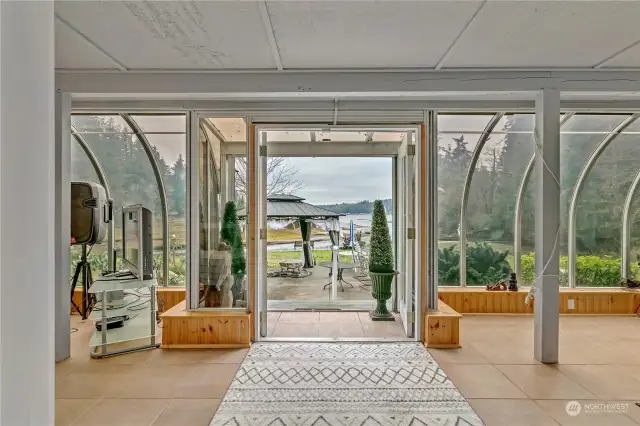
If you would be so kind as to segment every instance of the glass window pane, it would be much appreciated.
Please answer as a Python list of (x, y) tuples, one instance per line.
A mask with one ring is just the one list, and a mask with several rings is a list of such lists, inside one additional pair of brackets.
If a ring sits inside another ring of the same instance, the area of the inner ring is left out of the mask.
[[(595, 286), (616, 287), (620, 286), (621, 257), (622, 214), (627, 193), (636, 173), (640, 170), (636, 159), (640, 153), (640, 135), (623, 135), (615, 138), (600, 156), (587, 176), (578, 201), (576, 212), (576, 246), (578, 251), (576, 282), (577, 286)], [(632, 270), (637, 270), (635, 263), (632, 260)]]
[[(229, 167), (241, 168), (243, 163), (246, 172), (246, 162), (241, 161), (247, 156), (234, 158), (227, 154), (230, 150), (229, 144), (246, 147), (246, 143), (228, 142), (220, 138), (203, 123), (200, 125), (199, 168), (198, 172), (199, 192), (199, 276), (194, 284), (199, 286), (199, 307), (218, 308), (246, 307), (247, 299), (246, 289), (244, 285), (247, 267), (245, 249), (240, 229), (233, 226), (238, 217), (224, 217), (226, 203), (235, 202), (237, 211), (244, 209), (244, 201), (238, 193), (227, 193), (227, 188), (232, 187), (232, 182), (227, 182), (231, 174), (224, 172)], [(245, 183), (242, 196), (246, 191), (246, 179), (239, 179), (236, 173), (235, 184)], [(207, 118), (212, 123), (218, 119)]]
[(121, 116), (117, 115), (80, 115), (71, 115), (71, 123), (77, 130), (80, 133), (86, 132), (95, 133), (99, 132), (104, 133), (132, 133), (132, 129), (127, 124)]
[(482, 132), (490, 120), (493, 116), (493, 114), (438, 114), (438, 132)]
[(71, 181), (86, 181), (100, 184), (100, 180), (97, 173), (94, 168), (86, 153), (74, 136), (72, 136), (71, 139)]
[[(169, 286), (183, 286), (186, 282), (186, 217), (185, 213), (186, 199), (186, 134), (159, 134), (147, 133), (146, 136), (156, 158), (164, 184), (167, 201), (169, 237)], [(157, 268), (162, 268), (160, 263)]]
[(640, 119), (636, 119), (635, 121), (624, 130), (624, 133), (640, 133)]
[[(99, 178), (92, 164), (76, 138), (71, 136), (71, 181), (85, 181), (100, 184)], [(88, 260), (91, 265), (94, 276), (95, 277), (103, 271), (107, 269), (107, 240), (106, 236), (102, 243), (93, 245), (91, 251), (88, 255)], [(81, 246), (72, 246), (70, 249), (70, 278), (74, 276), (76, 265), (80, 262), (81, 254)]]
[(535, 114), (505, 114), (498, 122), (494, 128), (494, 132), (533, 132), (535, 124)]
[(158, 133), (167, 132), (175, 133), (179, 132), (186, 133), (186, 117), (183, 113), (178, 115), (130, 115), (143, 132), (147, 133), (160, 132)]
[(459, 264), (459, 246), (458, 248), (461, 199), (465, 180), (470, 163), (473, 151), (479, 140), (480, 133), (460, 133), (456, 134), (439, 134), (438, 143), (439, 154), (438, 177), (438, 186), (439, 250), (440, 263), (439, 278), (439, 285), (459, 285), (459, 276), (456, 271)]
[[(467, 285), (486, 285), (509, 279), (509, 273), (514, 270), (513, 255), (514, 226), (516, 197), (521, 180), (534, 149), (533, 133), (507, 133), (505, 134), (492, 134), (484, 145), (476, 164), (470, 187), (467, 212)], [(533, 114), (511, 114), (503, 117), (496, 129), (518, 129), (523, 132), (532, 129)], [(529, 245), (523, 244), (523, 250), (529, 249)]]
[(114, 202), (115, 234), (116, 248), (121, 247), (122, 234), (121, 229), (121, 223), (122, 207), (139, 203), (153, 212), (153, 240), (154, 256), (157, 267), (158, 280), (162, 281), (162, 254), (163, 244), (161, 207), (159, 191), (156, 178), (144, 148), (135, 135), (129, 134), (105, 133), (85, 133), (84, 138), (91, 147), (107, 176)]
[(571, 132), (600, 132), (609, 133), (625, 119), (629, 116), (626, 115), (594, 114), (576, 114), (568, 119), (561, 129), (562, 133)]

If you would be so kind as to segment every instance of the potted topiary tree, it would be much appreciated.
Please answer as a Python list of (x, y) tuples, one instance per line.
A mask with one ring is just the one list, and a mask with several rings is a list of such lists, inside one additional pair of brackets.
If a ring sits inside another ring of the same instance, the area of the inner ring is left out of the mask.
[(369, 256), (369, 272), (372, 282), (372, 296), (377, 302), (376, 309), (370, 312), (370, 317), (375, 321), (394, 321), (394, 317), (387, 309), (386, 302), (391, 296), (392, 283), (394, 278), (397, 273), (394, 269), (394, 260), (392, 250), (385, 209), (381, 200), (376, 200), (373, 205), (373, 209)]
[(234, 280), (234, 284), (232, 289), (234, 300), (234, 305), (238, 307), (238, 301), (242, 299), (242, 285), (244, 277), (246, 273), (246, 262), (240, 228), (237, 219), (237, 213), (235, 201), (228, 201), (225, 206), (222, 223), (221, 236), (221, 240), (225, 242), (231, 247), (232, 261), (231, 267)]

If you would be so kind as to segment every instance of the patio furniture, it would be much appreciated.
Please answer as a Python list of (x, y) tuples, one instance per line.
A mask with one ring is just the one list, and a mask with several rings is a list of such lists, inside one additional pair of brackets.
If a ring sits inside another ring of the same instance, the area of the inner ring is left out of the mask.
[(279, 262), (281, 270), (281, 276), (292, 276), (294, 277), (300, 275), (304, 262), (298, 259), (286, 259)]
[[(321, 221), (331, 224), (329, 231), (329, 236), (333, 245), (338, 244), (339, 232), (339, 218), (342, 214), (333, 212), (329, 210), (304, 202), (304, 198), (298, 197), (294, 195), (276, 194), (272, 194), (267, 197), (267, 220), (297, 220), (300, 224), (300, 230), (303, 243), (294, 242), (294, 248), (301, 247), (304, 259), (304, 268), (314, 268), (314, 261), (312, 252), (313, 244), (311, 240), (311, 229), (314, 222)], [(238, 212), (238, 218), (246, 218), (246, 210), (242, 210)]]
[(286, 259), (279, 262), (280, 269), (272, 272), (268, 273), (268, 277), (275, 277), (298, 278), (304, 278), (310, 276), (312, 273), (304, 268), (304, 262), (300, 259)]
[[(341, 289), (344, 293), (344, 288), (343, 283), (349, 284), (353, 288), (353, 284), (343, 279), (343, 271), (346, 269), (350, 269), (352, 270), (356, 268), (356, 264), (352, 263), (344, 262), (337, 262), (338, 273), (337, 276), (337, 281), (339, 284)], [(318, 264), (318, 266), (328, 268), (332, 271), (333, 266), (332, 262), (323, 262)], [(332, 284), (330, 282), (323, 287), (325, 289)]]
[(356, 244), (354, 252), (354, 263), (358, 265), (356, 266), (354, 278), (360, 282), (361, 287), (371, 286), (371, 279), (368, 274), (369, 270), (369, 266), (368, 257), (366, 253), (362, 249), (360, 245)]

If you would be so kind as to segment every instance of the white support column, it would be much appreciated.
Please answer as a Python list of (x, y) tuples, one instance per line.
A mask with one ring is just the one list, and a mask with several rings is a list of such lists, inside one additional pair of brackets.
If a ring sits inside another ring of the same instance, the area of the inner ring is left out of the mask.
[(536, 96), (536, 153), (535, 168), (537, 183), (537, 190), (535, 200), (535, 268), (537, 289), (534, 295), (534, 356), (538, 361), (548, 364), (558, 363), (559, 327), (559, 245), (557, 241), (559, 237), (560, 215), (560, 94), (558, 90), (545, 89)]
[(70, 170), (71, 166), (70, 143), (71, 138), (70, 129), (71, 98), (68, 94), (56, 93), (55, 98), (55, 231), (55, 356), (56, 363), (70, 357), (70, 292), (69, 288), (70, 260), (69, 249), (70, 227)]
[(54, 58), (54, 2), (0, 1), (0, 8), (0, 425), (54, 425), (54, 306), (55, 294), (54, 241), (55, 217)]

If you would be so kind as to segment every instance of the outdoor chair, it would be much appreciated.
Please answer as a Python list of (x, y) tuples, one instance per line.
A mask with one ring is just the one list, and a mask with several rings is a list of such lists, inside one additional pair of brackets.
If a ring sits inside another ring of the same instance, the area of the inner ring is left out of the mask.
[(358, 263), (358, 267), (355, 269), (355, 273), (354, 277), (364, 285), (371, 285), (371, 279), (369, 276), (369, 268), (368, 255), (364, 252), (359, 244), (356, 243), (354, 253), (354, 263)]

